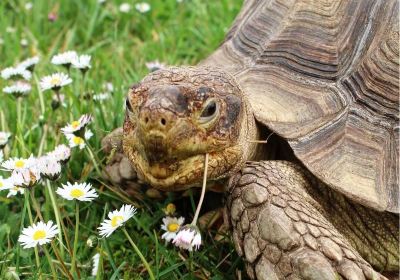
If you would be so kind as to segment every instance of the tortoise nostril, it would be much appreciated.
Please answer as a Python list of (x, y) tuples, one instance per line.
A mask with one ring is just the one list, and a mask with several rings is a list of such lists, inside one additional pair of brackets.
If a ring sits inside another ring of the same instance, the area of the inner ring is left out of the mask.
[(145, 119), (145, 123), (148, 123), (149, 119), (147, 116)]
[(165, 126), (166, 125), (166, 121), (163, 117), (161, 120), (161, 124)]

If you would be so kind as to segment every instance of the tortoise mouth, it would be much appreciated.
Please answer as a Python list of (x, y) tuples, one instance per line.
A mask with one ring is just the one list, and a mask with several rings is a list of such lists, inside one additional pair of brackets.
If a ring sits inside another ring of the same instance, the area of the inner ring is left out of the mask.
[[(131, 147), (124, 146), (124, 151), (128, 156), (138, 174), (139, 178), (149, 184), (153, 187), (165, 191), (177, 191), (187, 189), (196, 186), (200, 186), (203, 179), (205, 154), (199, 154), (191, 156), (171, 162), (150, 162), (140, 153)], [(239, 146), (233, 146), (217, 152), (209, 152), (208, 176), (207, 177), (208, 180), (217, 180), (229, 176), (240, 167), (242, 153)]]

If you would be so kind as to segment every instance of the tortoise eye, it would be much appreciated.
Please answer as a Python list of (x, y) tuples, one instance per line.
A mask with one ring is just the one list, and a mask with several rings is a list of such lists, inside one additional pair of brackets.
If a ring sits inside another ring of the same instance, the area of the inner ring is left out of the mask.
[(129, 100), (129, 98), (126, 98), (125, 107), (128, 112), (132, 112), (133, 110), (132, 106)]
[(205, 106), (199, 118), (199, 122), (203, 124), (206, 123), (207, 123), (214, 119), (217, 115), (218, 110), (218, 106), (216, 101), (212, 99), (213, 100), (208, 101)]

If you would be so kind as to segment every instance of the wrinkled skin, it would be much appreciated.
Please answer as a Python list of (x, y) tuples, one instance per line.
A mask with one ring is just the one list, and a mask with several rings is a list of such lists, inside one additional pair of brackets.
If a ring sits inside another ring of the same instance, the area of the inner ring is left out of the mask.
[(231, 178), (228, 184), (226, 209), (233, 234), (233, 240), (238, 254), (244, 258), (249, 276), (253, 279), (387, 279), (376, 271), (397, 271), (399, 258), (398, 217), (390, 213), (381, 213), (357, 204), (331, 189), (302, 167), (298, 160), (293, 162), (272, 160), (245, 162), (250, 160), (271, 159), (263, 156), (265, 151), (255, 142), (261, 135), (246, 97), (232, 76), (219, 69), (196, 67), (182, 67), (155, 71), (131, 88), (126, 101), (126, 115), (123, 130), (122, 150), (129, 159), (139, 178), (157, 189), (165, 191), (177, 191), (200, 185), (204, 170), (204, 154), (209, 153), (208, 185), (223, 178)]

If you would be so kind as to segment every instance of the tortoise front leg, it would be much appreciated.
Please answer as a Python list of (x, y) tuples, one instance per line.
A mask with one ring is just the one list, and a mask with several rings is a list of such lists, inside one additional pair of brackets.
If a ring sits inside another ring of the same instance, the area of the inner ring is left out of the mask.
[(308, 279), (312, 280), (337, 279), (387, 279), (374, 270), (357, 252), (346, 239), (324, 216), (322, 208), (308, 193), (310, 183), (300, 168), (291, 163), (282, 161), (249, 162), (244, 169), (231, 179), (228, 191), (227, 208), (233, 230), (233, 238), (238, 254), (244, 257), (248, 274), (253, 279)]

